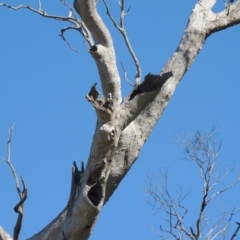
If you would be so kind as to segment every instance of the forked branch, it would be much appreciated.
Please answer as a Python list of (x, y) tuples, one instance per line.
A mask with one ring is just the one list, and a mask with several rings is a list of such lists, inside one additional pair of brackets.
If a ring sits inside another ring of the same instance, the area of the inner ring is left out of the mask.
[(93, 37), (95, 44), (91, 47), (89, 51), (96, 63), (100, 77), (104, 97), (107, 98), (109, 93), (112, 93), (113, 105), (118, 105), (122, 102), (120, 77), (117, 68), (115, 51), (111, 35), (108, 29), (101, 18), (97, 10), (95, 0), (74, 0), (74, 8), (78, 13)]
[(61, 29), (61, 34), (59, 35), (68, 45), (73, 51), (77, 52), (77, 49), (72, 47), (71, 45), (66, 38), (64, 34), (65, 32), (66, 31), (71, 29), (78, 30), (79, 32), (79, 28), (73, 27), (69, 27), (71, 26), (64, 28)]
[[(130, 6), (126, 12), (125, 11), (125, 0), (120, 0), (119, 4), (120, 4), (121, 11), (120, 18), (120, 24), (118, 25), (114, 19), (111, 14), (108, 6), (106, 2), (106, 0), (103, 0), (104, 3), (107, 11), (107, 14), (110, 18), (114, 25), (119, 31), (122, 35), (126, 44), (127, 47), (131, 55), (136, 66), (136, 74), (135, 78), (134, 85), (137, 86), (140, 84), (141, 78), (141, 69), (139, 61), (133, 49), (127, 34), (126, 30), (124, 26), (124, 20), (125, 16), (128, 12), (130, 10)], [(125, 68), (124, 71), (125, 73)]]
[(61, 35), (60, 33), (61, 38), (65, 41), (72, 50), (76, 51), (76, 49), (72, 47), (70, 43), (68, 42), (64, 36), (64, 32), (67, 30), (71, 29), (78, 30), (84, 38), (88, 43), (90, 47), (93, 45), (93, 41), (91, 36), (88, 30), (83, 22), (79, 19), (78, 19), (74, 13), (72, 8), (67, 4), (65, 0), (60, 0), (69, 10), (69, 16), (65, 16), (53, 15), (47, 14), (47, 12), (42, 9), (41, 1), (39, 0), (38, 1), (38, 9), (36, 9), (28, 5), (20, 5), (15, 7), (11, 5), (3, 3), (0, 3), (0, 7), (6, 7), (10, 9), (15, 10), (26, 9), (38, 14), (43, 17), (52, 19), (60, 21), (64, 21), (74, 25), (74, 27), (68, 27), (61, 29)]
[(12, 126), (9, 130), (9, 137), (7, 143), (7, 158), (5, 159), (3, 159), (9, 166), (12, 172), (14, 179), (15, 179), (16, 189), (18, 193), (20, 200), (16, 206), (15, 205), (14, 210), (17, 214), (18, 212), (18, 216), (15, 227), (14, 228), (14, 234), (13, 238), (14, 240), (18, 240), (21, 229), (23, 216), (24, 212), (24, 203), (27, 198), (27, 189), (24, 181), (22, 177), (21, 176), (22, 187), (23, 185), (23, 189), (21, 192), (19, 185), (18, 177), (14, 167), (11, 162), (11, 144), (13, 132), (14, 123)]
[[(167, 217), (163, 218), (168, 222), (168, 228), (164, 228), (160, 225), (160, 231), (167, 233), (176, 239), (186, 239), (178, 237), (184, 235), (193, 240), (203, 239), (201, 238), (212, 240), (218, 237), (225, 236), (233, 216), (240, 211), (237, 209), (233, 209), (230, 211), (223, 210), (217, 222), (213, 224), (209, 223), (212, 222), (206, 218), (206, 211), (216, 196), (225, 192), (237, 184), (240, 180), (239, 178), (233, 183), (219, 191), (213, 192), (214, 187), (224, 178), (218, 178), (218, 172), (216, 169), (216, 163), (219, 152), (222, 145), (220, 141), (217, 141), (217, 135), (214, 127), (209, 133), (204, 134), (197, 132), (191, 137), (185, 137), (181, 140), (181, 144), (187, 156), (187, 160), (194, 161), (200, 170), (200, 177), (203, 184), (203, 195), (200, 201), (200, 208), (195, 222), (196, 228), (191, 227), (188, 229), (185, 225), (184, 219), (188, 212), (187, 212), (182, 204), (181, 192), (177, 200), (170, 195), (168, 186), (167, 185), (167, 176), (161, 172), (158, 177), (156, 183), (150, 178), (149, 183), (149, 187), (147, 188), (147, 192), (153, 200), (153, 204), (150, 202), (154, 209), (161, 210)], [(205, 223), (205, 227), (203, 229), (203, 223)], [(237, 227), (236, 234), (239, 230)]]
[(147, 201), (156, 213), (160, 211), (166, 212), (166, 217), (163, 218), (164, 222), (166, 222), (169, 226), (169, 228), (165, 227), (160, 224), (159, 229), (160, 227), (160, 232), (169, 234), (174, 239), (186, 239), (182, 236), (184, 235), (193, 240), (194, 237), (191, 231), (187, 229), (184, 225), (185, 218), (189, 210), (183, 205), (183, 201), (190, 193), (183, 194), (180, 188), (178, 199), (174, 199), (171, 195), (170, 190), (168, 186), (168, 179), (167, 172), (160, 170), (160, 172), (155, 178), (148, 176), (149, 187), (146, 188), (146, 192), (151, 198)]
[(240, 23), (240, 13), (239, 15), (240, 9), (240, 2), (239, 0), (234, 3), (233, 2), (235, 1), (231, 0), (228, 0), (228, 3), (225, 10), (219, 13), (214, 14), (214, 18), (213, 16), (210, 20), (209, 18), (208, 29), (210, 30), (208, 30), (210, 34), (222, 30)]

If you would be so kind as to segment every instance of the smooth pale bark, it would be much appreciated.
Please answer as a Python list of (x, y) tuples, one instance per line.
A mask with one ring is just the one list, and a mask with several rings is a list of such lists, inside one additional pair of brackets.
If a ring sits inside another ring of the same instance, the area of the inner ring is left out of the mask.
[(97, 13), (95, 1), (77, 0), (79, 1), (74, 1), (74, 6), (77, 11), (81, 17), (86, 26), (92, 34), (95, 44), (90, 50), (90, 52), (94, 59), (96, 63), (101, 81), (103, 93), (106, 98), (110, 92), (113, 98), (114, 103), (118, 104), (122, 101), (121, 92), (120, 78), (116, 64), (116, 59), (115, 52), (111, 36), (109, 32), (98, 13)]
[(141, 149), (171, 98), (178, 84), (198, 54), (208, 36), (215, 32), (240, 23), (240, 5), (239, 1), (232, 5), (228, 16), (225, 11), (215, 14), (211, 10), (216, 0), (206, 0), (198, 1), (191, 14), (183, 36), (177, 48), (159, 75), (149, 75), (145, 77), (145, 81), (139, 86), (122, 101), (119, 74), (116, 65), (116, 58), (111, 36), (105, 25), (96, 11), (95, 0), (75, 0), (74, 5), (94, 39), (95, 43), (90, 50), (98, 68), (104, 94), (103, 98), (98, 98), (98, 93), (94, 85), (87, 96), (88, 100), (96, 110), (97, 122), (87, 166), (79, 170), (75, 163), (73, 168), (71, 192), (67, 205), (61, 213), (42, 231), (30, 238), (32, 240), (50, 240), (55, 239), (84, 240), (89, 238), (102, 207), (107, 202), (138, 156)]
[(230, 13), (227, 17), (226, 10), (215, 15), (211, 10), (216, 2), (215, 0), (206, 0), (204, 1), (199, 1), (195, 6), (190, 16), (185, 30), (181, 40), (177, 48), (167, 63), (162, 70), (162, 74), (172, 70), (173, 76), (164, 86), (161, 91), (149, 105), (137, 118), (134, 122), (133, 122), (123, 131), (122, 136), (119, 142), (119, 149), (115, 153), (114, 158), (118, 164), (112, 165), (111, 170), (107, 184), (107, 192), (105, 202), (109, 199), (112, 194), (137, 158), (142, 147), (151, 132), (153, 128), (160, 118), (163, 112), (174, 92), (177, 86), (201, 49), (207, 37), (213, 33), (234, 25), (240, 23), (240, 3), (239, 1), (232, 5)]
[(13, 240), (9, 234), (0, 226), (0, 240)]

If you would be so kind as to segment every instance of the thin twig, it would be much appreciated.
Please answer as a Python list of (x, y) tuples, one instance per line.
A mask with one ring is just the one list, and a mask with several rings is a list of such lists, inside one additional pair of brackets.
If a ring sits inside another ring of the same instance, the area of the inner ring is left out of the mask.
[(64, 35), (65, 31), (69, 30), (70, 29), (78, 30), (79, 32), (79, 28), (73, 27), (65, 27), (67, 28), (62, 28), (61, 30), (61, 34), (59, 35), (68, 45), (73, 51), (78, 52), (76, 48), (73, 48), (69, 42), (67, 40)]
[(3, 157), (3, 159), (9, 166), (12, 172), (13, 176), (15, 180), (16, 187), (20, 200), (16, 206), (15, 205), (14, 210), (17, 214), (18, 212), (18, 216), (14, 230), (13, 240), (18, 240), (21, 229), (23, 216), (24, 210), (24, 203), (27, 198), (27, 189), (24, 181), (22, 177), (21, 178), (23, 189), (22, 191), (20, 190), (18, 177), (14, 167), (11, 162), (11, 144), (13, 133), (14, 124), (13, 123), (11, 127), (9, 130), (9, 137), (7, 143), (7, 157), (5, 160)]
[[(147, 190), (148, 194), (153, 198), (154, 204), (150, 203), (154, 210), (163, 210), (167, 217), (163, 219), (168, 223), (167, 230), (160, 225), (160, 231), (170, 234), (175, 239), (186, 239), (181, 237), (185, 234), (190, 239), (195, 240), (201, 238), (212, 240), (222, 237), (223, 238), (226, 234), (233, 216), (240, 211), (240, 209), (233, 209), (229, 212), (224, 209), (220, 216), (215, 224), (211, 225), (208, 220), (204, 216), (211, 200), (225, 192), (240, 182), (240, 178), (238, 176), (236, 181), (226, 187), (214, 192), (215, 187), (227, 174), (223, 177), (215, 179), (214, 174), (219, 171), (216, 165), (220, 149), (222, 145), (222, 141), (218, 141), (216, 129), (212, 128), (210, 132), (206, 134), (201, 134), (200, 132), (196, 132), (191, 138), (184, 136), (184, 140), (180, 140), (182, 146), (187, 156), (187, 159), (192, 161), (197, 164), (197, 165), (200, 170), (200, 175), (203, 185), (203, 194), (200, 207), (196, 221), (196, 225), (195, 229), (190, 226), (190, 232), (184, 225), (184, 219), (187, 214), (187, 209), (182, 204), (183, 198), (180, 191), (179, 197), (177, 200), (173, 199), (168, 189), (166, 173), (165, 175), (160, 172), (159, 182), (154, 184), (150, 177), (149, 182), (150, 187)], [(203, 237), (204, 229), (204, 221), (208, 227), (207, 233)], [(240, 226), (236, 230), (231, 240), (235, 237), (240, 228)], [(227, 170), (227, 173), (231, 172)]]
[(67, 41), (65, 37), (62, 37), (62, 30), (63, 32), (66, 31), (68, 29), (78, 29), (79, 31), (91, 47), (93, 44), (93, 40), (91, 35), (89, 31), (85, 25), (81, 20), (77, 19), (76, 14), (75, 16), (73, 9), (64, 1), (66, 0), (60, 0), (63, 4), (69, 8), (72, 13), (71, 16), (64, 17), (66, 16), (51, 15), (47, 14), (47, 12), (42, 10), (41, 6), (41, 2), (42, 1), (38, 0), (38, 10), (30, 6), (26, 5), (20, 5), (15, 7), (8, 4), (2, 3), (0, 3), (0, 7), (5, 7), (9, 8), (13, 10), (27, 9), (42, 16), (43, 17), (53, 19), (55, 20), (68, 22), (75, 25), (75, 27), (69, 27), (61, 29), (61, 33), (60, 35), (64, 41), (68, 44), (69, 47), (75, 51), (77, 51), (75, 49), (71, 47), (70, 43)]
[(9, 130), (9, 137), (7, 143), (7, 159), (2, 158), (9, 166), (12, 172), (13, 176), (15, 180), (15, 182), (16, 188), (20, 197), (21, 197), (21, 195), (19, 189), (19, 183), (18, 179), (17, 174), (14, 167), (11, 162), (11, 144), (13, 132), (14, 124), (14, 122)]
[(125, 0), (120, 0), (120, 6), (121, 10), (120, 19), (120, 25), (118, 25), (114, 19), (111, 14), (108, 6), (106, 2), (106, 0), (103, 0), (103, 2), (106, 8), (107, 14), (113, 23), (114, 25), (119, 31), (122, 35), (125, 41), (127, 47), (131, 55), (136, 66), (135, 84), (133, 85), (137, 86), (140, 84), (141, 78), (141, 69), (139, 61), (132, 47), (126, 31), (124, 27), (124, 18), (126, 14), (129, 11), (130, 7), (126, 13), (124, 10), (124, 8)]
[(238, 180), (236, 181), (223, 189), (220, 190), (213, 194), (208, 200), (209, 203), (214, 197), (215, 197), (220, 194), (221, 194), (234, 186), (240, 182), (240, 179), (236, 179)]
[(127, 73), (124, 66), (122, 61), (121, 60), (121, 65), (124, 72), (124, 79), (132, 86), (134, 86), (134, 84), (133, 84), (129, 81), (127, 77)]
[[(67, 17), (71, 17), (73, 16), (78, 23), (78, 25), (81, 27), (77, 28), (79, 27), (73, 28), (68, 28), (71, 29), (77, 29), (75, 30), (79, 29), (80, 31), (80, 32), (84, 38), (88, 42), (90, 47), (93, 45), (93, 41), (90, 33), (86, 26), (83, 22), (84, 21), (80, 21), (75, 14), (73, 8), (64, 0), (60, 0), (63, 4), (69, 8), (70, 12), (69, 11), (69, 16)], [(72, 48), (71, 46), (68, 47)], [(74, 48), (73, 50), (75, 51)]]
[[(150, 186), (146, 189), (148, 193), (152, 196), (154, 200), (154, 204), (151, 204), (156, 211), (157, 208), (158, 212), (162, 208), (166, 213), (168, 217), (168, 218), (163, 219), (169, 224), (169, 229), (168, 229), (163, 228), (161, 224), (160, 226), (160, 231), (163, 232), (170, 234), (174, 239), (184, 239), (180, 237), (183, 234), (189, 237), (189, 239), (194, 239), (193, 234), (185, 228), (184, 223), (184, 219), (186, 216), (188, 212), (188, 210), (182, 203), (184, 200), (189, 194), (189, 191), (187, 194), (183, 195), (181, 189), (180, 190), (178, 199), (176, 201), (172, 198), (167, 185), (167, 173), (165, 173), (161, 171), (159, 176), (158, 178), (159, 184), (158, 182), (155, 190), (150, 190), (154, 187), (153, 186), (152, 182), (154, 181), (150, 178), (149, 179)], [(159, 203), (160, 207), (157, 207), (156, 203)]]
[(240, 229), (240, 223), (238, 222), (235, 223), (238, 225), (237, 228), (232, 236), (230, 240), (233, 240), (237, 235), (237, 234)]
[(68, 7), (71, 13), (71, 17), (72, 15), (78, 22), (78, 20), (74, 12), (72, 7), (64, 0), (60, 0), (61, 3)]
[(41, 4), (41, 0), (38, 0), (38, 7), (39, 11), (42, 11)]
[(26, 9), (27, 9), (40, 15), (47, 18), (55, 19), (55, 20), (71, 22), (71, 23), (76, 24), (76, 19), (72, 18), (73, 17), (68, 17), (53, 15), (49, 15), (45, 12), (47, 11), (39, 10), (38, 10), (30, 6), (26, 5), (20, 5), (16, 7), (3, 3), (0, 3), (0, 6), (9, 8), (13, 10)]

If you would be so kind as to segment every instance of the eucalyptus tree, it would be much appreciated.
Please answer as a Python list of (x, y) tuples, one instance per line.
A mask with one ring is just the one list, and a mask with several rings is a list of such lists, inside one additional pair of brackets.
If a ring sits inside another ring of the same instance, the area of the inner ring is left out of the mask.
[[(102, 207), (106, 203), (138, 157), (140, 151), (162, 114), (179, 83), (195, 59), (207, 38), (212, 34), (240, 23), (240, 4), (239, 0), (235, 3), (229, 1), (221, 12), (215, 14), (212, 10), (217, 0), (198, 0), (191, 13), (183, 35), (178, 46), (164, 67), (159, 70), (160, 74), (152, 74), (142, 77), (140, 64), (131, 44), (124, 26), (124, 17), (126, 13), (124, 0), (120, 0), (120, 6), (121, 10), (120, 23), (116, 22), (112, 16), (106, 1), (103, 0), (107, 13), (115, 26), (121, 33), (136, 66), (136, 74), (133, 89), (128, 95), (123, 97), (121, 93), (121, 80), (117, 66), (114, 45), (111, 35), (98, 12), (97, 7), (100, 1), (90, 0), (75, 0), (73, 4), (74, 9), (64, 0), (60, 0), (69, 10), (69, 16), (50, 15), (42, 9), (41, 1), (39, 0), (37, 9), (27, 5), (14, 6), (4, 3), (0, 3), (0, 7), (6, 7), (12, 10), (26, 9), (47, 18), (68, 22), (68, 27), (61, 29), (61, 36), (72, 49), (74, 49), (65, 37), (65, 32), (69, 30), (77, 30), (86, 41), (89, 46), (89, 53), (95, 61), (98, 70), (103, 96), (99, 97), (99, 93), (94, 83), (86, 97), (96, 111), (96, 127), (88, 160), (87, 165), (79, 168), (75, 162), (73, 166), (71, 192), (66, 206), (53, 221), (29, 239), (33, 240), (54, 239), (83, 240), (89, 238)], [(23, 213), (23, 206), (26, 199), (26, 187), (22, 191), (18, 188), (20, 199), (16, 209), (20, 216), (16, 225), (17, 230), (14, 239), (18, 239)], [(11, 239), (4, 229), (0, 228), (0, 239)], [(5, 160), (11, 165), (10, 158)], [(8, 143), (10, 147), (11, 133)]]

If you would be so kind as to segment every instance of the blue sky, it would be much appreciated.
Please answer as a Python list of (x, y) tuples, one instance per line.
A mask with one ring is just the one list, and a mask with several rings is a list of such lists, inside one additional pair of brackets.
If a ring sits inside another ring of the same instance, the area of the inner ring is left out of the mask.
[[(14, 135), (12, 145), (12, 161), (19, 176), (23, 176), (27, 185), (29, 194), (26, 204), (21, 239), (26, 239), (46, 226), (66, 205), (70, 189), (71, 171), (72, 161), (87, 161), (96, 119), (92, 106), (86, 101), (85, 97), (93, 83), (99, 82), (95, 64), (84, 45), (83, 40), (77, 32), (68, 32), (66, 35), (73, 46), (78, 49), (78, 53), (73, 52), (59, 36), (60, 29), (68, 24), (43, 18), (26, 10), (16, 11), (0, 8), (0, 27), (1, 31), (0, 58), (1, 68), (0, 107), (1, 111), (0, 126), (0, 156), (6, 157), (6, 142), (8, 135), (8, 128), (15, 122)], [(174, 139), (174, 135), (182, 132), (191, 133), (197, 130), (208, 130), (214, 123), (219, 128), (221, 136), (225, 143), (221, 152), (220, 159), (223, 169), (231, 163), (240, 165), (239, 132), (240, 112), (239, 107), (240, 71), (239, 54), (240, 26), (235, 26), (209, 37), (196, 60), (183, 79), (153, 132), (141, 152), (139, 158), (102, 211), (90, 240), (104, 239), (108, 240), (157, 239), (150, 229), (158, 226), (161, 220), (159, 214), (155, 215), (146, 201), (144, 190), (147, 185), (146, 175), (158, 173), (160, 167), (168, 169), (170, 186), (173, 191), (180, 186), (185, 190), (192, 189), (187, 203), (190, 210), (188, 222), (194, 226), (194, 217), (199, 207), (201, 188), (198, 177), (198, 171), (193, 164), (183, 160), (184, 155)], [(131, 41), (142, 67), (143, 74), (159, 72), (176, 48), (186, 25), (189, 14), (197, 1), (190, 0), (184, 4), (180, 1), (166, 1), (152, 0), (152, 2), (128, 0), (125, 5), (131, 4), (131, 10), (126, 17), (125, 24)], [(13, 178), (7, 165), (2, 161), (0, 165), (0, 225), (11, 233), (17, 217), (13, 209), (18, 200)], [(128, 79), (134, 79), (135, 68), (129, 54), (126, 49), (121, 36), (114, 28), (106, 15), (103, 4), (99, 3), (99, 8), (102, 16), (111, 31), (114, 40), (120, 73), (123, 75), (120, 65), (122, 59), (128, 74)], [(42, 6), (48, 13), (66, 15), (69, 11), (58, 1), (42, 0)], [(222, 197), (227, 209), (239, 205), (239, 195), (240, 185)], [(117, 1), (108, 1), (113, 14), (118, 20), (119, 10)], [(4, 3), (15, 4), (28, 4), (37, 7), (37, 1), (6, 1)], [(122, 79), (122, 91), (125, 96), (132, 88), (126, 81)], [(224, 7), (222, 1), (218, 1), (215, 11), (220, 11)], [(209, 215), (217, 216), (217, 210), (209, 211)], [(232, 222), (240, 221), (239, 214)]]

